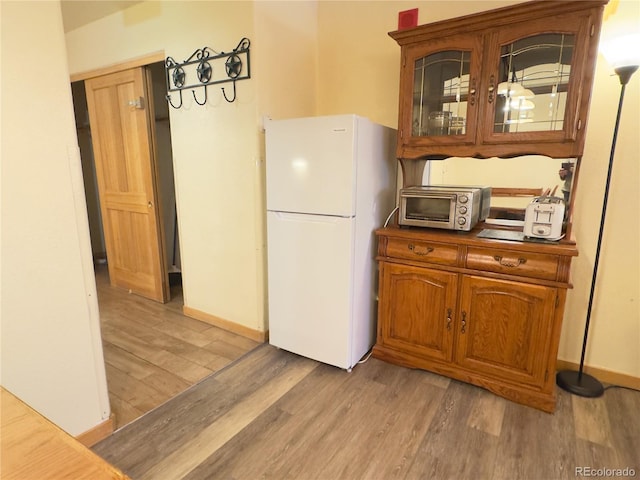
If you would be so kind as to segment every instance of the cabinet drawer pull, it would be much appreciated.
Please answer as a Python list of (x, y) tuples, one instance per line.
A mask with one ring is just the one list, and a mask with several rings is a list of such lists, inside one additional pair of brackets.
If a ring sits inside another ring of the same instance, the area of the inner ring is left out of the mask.
[(420, 247), (416, 247), (415, 245), (410, 243), (409, 245), (408, 243), (408, 249), (414, 253), (414, 254), (423, 256), (428, 254), (434, 251), (434, 248), (430, 247), (424, 247), (424, 249), (420, 249)]
[(464, 311), (462, 311), (461, 331), (461, 332), (463, 335), (466, 331), (466, 323), (467, 325), (466, 316), (466, 312)]
[(527, 259), (520, 256), (517, 260), (513, 261), (505, 259), (504, 260), (502, 256), (495, 255), (494, 259), (499, 262), (501, 266), (512, 268), (517, 267), (522, 264), (526, 263)]
[(451, 316), (452, 312), (451, 308), (448, 308), (447, 311), (447, 322), (446, 326), (447, 330), (451, 331), (452, 318)]

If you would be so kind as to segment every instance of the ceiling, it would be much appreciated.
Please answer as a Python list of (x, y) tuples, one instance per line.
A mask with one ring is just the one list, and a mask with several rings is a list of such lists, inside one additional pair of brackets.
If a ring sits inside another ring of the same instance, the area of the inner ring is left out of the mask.
[(75, 29), (121, 10), (123, 10), (135, 4), (140, 3), (140, 0), (136, 1), (100, 0), (61, 0), (61, 7), (64, 27), (64, 31), (67, 32)]

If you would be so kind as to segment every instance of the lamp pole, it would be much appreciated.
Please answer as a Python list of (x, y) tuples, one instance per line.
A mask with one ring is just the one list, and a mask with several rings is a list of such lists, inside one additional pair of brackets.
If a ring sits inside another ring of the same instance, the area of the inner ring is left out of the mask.
[(621, 89), (610, 154), (608, 170), (604, 195), (601, 219), (595, 257), (593, 273), (585, 325), (580, 363), (578, 372), (567, 370), (558, 372), (556, 378), (556, 384), (565, 390), (577, 395), (585, 397), (599, 397), (605, 392), (602, 383), (592, 376), (583, 372), (585, 355), (587, 344), (591, 313), (595, 290), (606, 215), (613, 163), (622, 108), (626, 86), (633, 73), (639, 69), (637, 65), (619, 67), (614, 70), (620, 79)]

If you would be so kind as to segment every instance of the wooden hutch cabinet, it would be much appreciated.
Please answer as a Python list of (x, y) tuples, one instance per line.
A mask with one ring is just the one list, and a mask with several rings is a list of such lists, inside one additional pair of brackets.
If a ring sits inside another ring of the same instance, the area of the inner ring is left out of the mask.
[[(554, 159), (575, 159), (577, 176), (582, 153), (603, 8), (607, 0), (597, 1), (534, 1), (390, 33), (401, 47), (399, 126), (397, 155), (402, 167), (404, 187), (421, 185), (427, 161), (467, 156), (469, 163), (496, 156), (517, 163), (524, 155), (540, 155)], [(480, 234), (486, 229), (503, 229), (507, 232), (523, 232), (521, 227), (480, 224), (468, 233), (416, 227), (390, 226), (377, 230), (380, 280), (377, 342), (373, 351), (375, 357), (404, 366), (429, 370), (485, 388), (501, 396), (551, 413), (555, 408), (555, 368), (572, 258), (579, 254), (570, 232), (572, 198), (569, 205), (565, 229), (568, 237), (556, 242), (538, 242), (516, 236), (502, 239)]]
[(576, 157), (582, 154), (585, 130), (604, 1), (536, 1), (390, 33), (401, 47), (398, 159), (412, 159), (430, 156), (506, 157), (534, 153), (560, 158)]

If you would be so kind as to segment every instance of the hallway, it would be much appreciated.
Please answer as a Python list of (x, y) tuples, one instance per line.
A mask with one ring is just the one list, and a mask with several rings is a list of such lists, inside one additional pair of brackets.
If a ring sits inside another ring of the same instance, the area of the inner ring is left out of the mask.
[(183, 302), (181, 285), (171, 285), (171, 301), (166, 304), (158, 303), (110, 286), (107, 266), (99, 263), (95, 268), (101, 324), (102, 338), (111, 411), (115, 416), (114, 429), (119, 429), (222, 368), (258, 345), (255, 341), (183, 315), (182, 310)]

